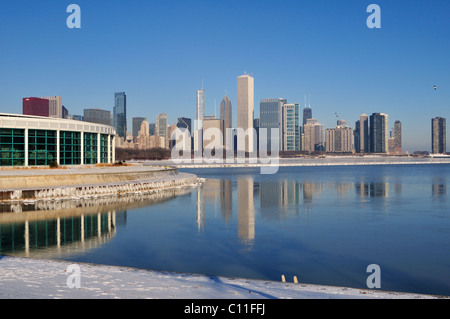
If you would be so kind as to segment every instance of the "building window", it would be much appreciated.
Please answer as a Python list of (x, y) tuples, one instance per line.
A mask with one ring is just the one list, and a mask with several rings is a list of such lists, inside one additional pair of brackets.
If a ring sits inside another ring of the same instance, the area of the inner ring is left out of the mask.
[(60, 165), (81, 165), (81, 132), (60, 131)]
[(98, 160), (98, 142), (97, 133), (84, 133), (84, 164), (97, 164)]
[(108, 135), (104, 134), (101, 134), (100, 149), (100, 159), (101, 163), (108, 163)]
[(33, 166), (34, 165), (38, 166), (49, 165), (53, 162), (57, 162), (57, 132), (48, 130), (29, 130), (28, 142), (29, 144), (29, 165)]
[(12, 129), (0, 128), (0, 166), (25, 166), (25, 129)]

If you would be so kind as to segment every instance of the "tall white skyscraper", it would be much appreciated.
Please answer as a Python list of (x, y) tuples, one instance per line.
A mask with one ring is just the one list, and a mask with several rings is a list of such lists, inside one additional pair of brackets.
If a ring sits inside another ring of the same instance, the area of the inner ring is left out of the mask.
[(238, 77), (237, 80), (237, 129), (242, 130), (246, 133), (245, 138), (245, 146), (239, 145), (239, 135), (238, 138), (238, 150), (242, 150), (246, 152), (253, 152), (254, 147), (253, 142), (254, 135), (253, 128), (254, 100), (254, 78), (249, 75), (245, 74)]
[(196, 125), (196, 129), (200, 130), (202, 127), (203, 119), (205, 115), (205, 91), (202, 87), (202, 89), (197, 91), (196, 98)]

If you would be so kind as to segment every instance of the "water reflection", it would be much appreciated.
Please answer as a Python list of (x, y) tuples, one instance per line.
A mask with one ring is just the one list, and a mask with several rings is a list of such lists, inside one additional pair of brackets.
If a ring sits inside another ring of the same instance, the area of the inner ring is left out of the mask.
[(190, 193), (193, 189), (185, 187), (149, 194), (138, 193), (130, 195), (114, 197), (94, 197), (87, 199), (56, 201), (40, 201), (26, 204), (22, 203), (0, 205), (0, 253), (15, 256), (43, 258), (60, 258), (82, 253), (97, 248), (110, 241), (116, 236), (117, 227), (126, 225), (128, 209), (148, 206), (169, 200), (177, 196)]
[[(401, 197), (405, 187), (401, 177), (377, 176), (376, 178), (364, 176), (333, 181), (323, 182), (319, 179), (310, 179), (303, 181), (285, 178), (270, 180), (263, 180), (255, 175), (238, 176), (235, 180), (208, 178), (197, 188), (197, 221), (199, 230), (204, 230), (207, 210), (211, 208), (206, 203), (219, 204), (222, 218), (227, 225), (232, 218), (233, 211), (237, 211), (237, 237), (247, 244), (251, 244), (255, 238), (255, 219), (257, 215), (264, 219), (280, 220), (296, 214), (311, 214), (315, 204), (319, 204), (325, 201), (348, 201), (348, 203), (369, 203), (373, 201), (375, 209), (387, 209), (390, 200)], [(432, 186), (431, 191), (433, 197), (442, 201), (446, 200), (446, 177), (432, 177), (430, 181)], [(235, 201), (237, 208), (232, 208)]]

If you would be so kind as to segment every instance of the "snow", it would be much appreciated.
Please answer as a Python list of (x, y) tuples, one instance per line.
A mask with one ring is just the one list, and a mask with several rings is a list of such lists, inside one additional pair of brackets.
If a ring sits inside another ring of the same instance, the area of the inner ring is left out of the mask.
[[(155, 271), (123, 267), (77, 263), (62, 261), (24, 258), (18, 257), (0, 256), (0, 299), (7, 299), (234, 299), (388, 299), (426, 299), (447, 298), (437, 296), (390, 292), (369, 289), (365, 290), (341, 287), (322, 286), (298, 283), (255, 280)], [(71, 265), (75, 265), (80, 272), (72, 271)]]

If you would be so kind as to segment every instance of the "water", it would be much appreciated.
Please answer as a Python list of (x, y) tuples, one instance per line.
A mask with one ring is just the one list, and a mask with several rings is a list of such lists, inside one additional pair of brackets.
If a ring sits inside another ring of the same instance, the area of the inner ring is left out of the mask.
[(0, 214), (1, 253), (35, 256), (84, 262), (193, 273), (274, 280), (280, 280), (283, 274), (289, 282), (296, 275), (300, 282), (361, 288), (366, 288), (367, 266), (377, 263), (381, 270), (381, 289), (419, 293), (450, 295), (450, 214), (446, 183), (450, 180), (450, 165), (430, 165), (399, 165), (323, 167), (281, 167), (276, 175), (259, 175), (259, 169), (192, 169), (186, 170), (206, 179), (202, 186), (159, 195), (159, 199), (135, 199), (126, 203), (112, 203), (98, 207), (94, 204), (74, 205), (73, 214), (64, 209), (66, 215), (60, 215), (58, 208), (53, 207), (45, 213), (52, 215), (47, 218), (32, 217), (12, 222), (5, 216), (33, 216), (28, 213)]

